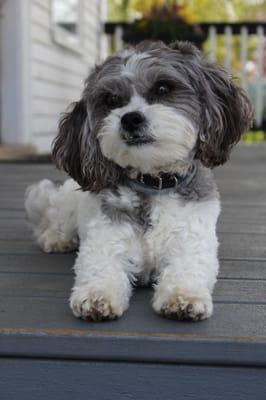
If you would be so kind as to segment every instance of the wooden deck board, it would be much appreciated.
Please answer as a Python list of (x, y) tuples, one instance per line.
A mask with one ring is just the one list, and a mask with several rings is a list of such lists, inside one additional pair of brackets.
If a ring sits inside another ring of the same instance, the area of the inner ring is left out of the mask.
[[(11, 273), (38, 274), (62, 274), (73, 275), (71, 269), (73, 265), (75, 257), (75, 254), (71, 254), (49, 255), (49, 262), (47, 262), (47, 254), (42, 253), (35, 255), (31, 254), (27, 255), (22, 255), (19, 257), (13, 254), (10, 255), (0, 254), (0, 273)], [(228, 259), (220, 258), (220, 268), (219, 277), (226, 279), (266, 279), (266, 270), (265, 266), (266, 260), (260, 259), (247, 260), (241, 259)]]
[[(82, 337), (94, 334), (103, 338), (110, 336), (129, 337), (155, 337), (164, 339), (178, 337), (189, 340), (198, 341), (208, 338), (213, 338), (228, 341), (236, 339), (250, 341), (265, 340), (266, 304), (254, 303), (216, 302), (215, 307), (215, 315), (207, 321), (196, 325), (192, 322), (179, 322), (172, 320), (164, 320), (152, 311), (150, 304), (152, 293), (151, 289), (138, 289), (133, 297), (130, 308), (119, 320), (100, 323), (87, 323), (78, 319), (74, 319), (68, 305), (68, 294), (60, 292), (51, 296), (39, 293), (22, 296), (21, 293), (1, 297), (1, 317), (0, 332), (25, 333), (25, 334), (35, 332), (40, 343), (42, 339), (42, 333), (55, 336), (56, 334), (64, 336), (66, 331), (70, 336)], [(1, 339), (1, 348), (6, 346)], [(145, 348), (143, 348), (143, 358), (145, 355)]]
[[(225, 368), (205, 366), (200, 376), (198, 366), (190, 367), (186, 365), (160, 365), (155, 366), (149, 363), (143, 364), (141, 368), (133, 363), (117, 363), (111, 362), (103, 375), (103, 370), (107, 366), (102, 362), (93, 362), (89, 364), (83, 362), (71, 361), (67, 363), (60, 361), (52, 362), (48, 360), (37, 360), (33, 363), (29, 360), (23, 363), (16, 359), (5, 359), (0, 372), (6, 374), (9, 381), (21, 382), (21, 385), (13, 385), (11, 391), (7, 383), (2, 387), (5, 393), (9, 390), (9, 400), (27, 400), (31, 398), (40, 400), (53, 399), (72, 400), (74, 395), (79, 400), (91, 399), (104, 400), (117, 399), (130, 400), (135, 399), (160, 400), (164, 398), (171, 400), (177, 399), (204, 400), (223, 400), (228, 399), (241, 400), (246, 399), (253, 400), (255, 392), (257, 400), (266, 400), (263, 394), (264, 388), (264, 371), (251, 368)], [(121, 379), (121, 371), (125, 371), (125, 377)], [(27, 371), (26, 379), (22, 371)], [(103, 385), (106, 390), (102, 391)], [(181, 397), (184, 392), (186, 396)]]
[[(44, 274), (36, 273), (32, 273), (16, 272), (16, 275), (5, 272), (1, 272), (0, 289), (0, 297), (52, 297), (50, 298), (59, 297), (67, 298), (71, 288), (72, 280), (72, 275), (67, 273), (55, 274), (48, 273)], [(222, 278), (220, 278), (216, 286), (214, 294), (214, 301), (237, 303), (246, 302), (266, 304), (266, 281), (261, 279), (260, 280), (256, 280), (233, 278), (229, 280)], [(141, 289), (135, 289), (135, 300), (145, 302), (145, 295), (148, 294), (148, 290), (143, 291), (146, 293), (139, 298), (139, 293), (143, 293)]]
[[(248, 147), (240, 146), (234, 154), (230, 163), (215, 172), (221, 193), (223, 209), (218, 226), (218, 233), (221, 244), (220, 249), (221, 268), (214, 296), (214, 315), (210, 320), (199, 323), (168, 321), (156, 315), (152, 310), (150, 304), (152, 293), (151, 289), (136, 289), (129, 309), (120, 320), (104, 323), (88, 323), (74, 319), (68, 307), (68, 298), (73, 278), (71, 269), (74, 261), (74, 254), (60, 255), (43, 254), (34, 242), (23, 211), (24, 191), (27, 185), (44, 178), (61, 180), (65, 177), (51, 165), (0, 164), (0, 181), (3, 192), (0, 203), (0, 355), (35, 356), (46, 353), (48, 337), (51, 348), (50, 357), (65, 358), (69, 351), (69, 358), (81, 358), (81, 345), (86, 341), (88, 348), (84, 351), (83, 358), (97, 358), (97, 345), (100, 358), (116, 359), (115, 350), (108, 348), (109, 338), (117, 338), (115, 348), (119, 357), (133, 359), (139, 345), (138, 339), (146, 343), (141, 352), (143, 360), (160, 359), (166, 361), (172, 345), (174, 363), (182, 358), (197, 363), (209, 359), (214, 363), (226, 358), (224, 354), (227, 344), (232, 351), (226, 362), (233, 364), (241, 359), (251, 365), (266, 365), (266, 238), (266, 186), (265, 181), (266, 157), (265, 147)], [(155, 346), (159, 339), (163, 343), (159, 354), (152, 355), (149, 346)], [(182, 351), (183, 341), (187, 341), (195, 350), (195, 359), (187, 346), (187, 355)], [(203, 340), (205, 350), (215, 348), (214, 356), (202, 356)], [(60, 345), (63, 336), (65, 342), (71, 344), (71, 350), (67, 349), (67, 345)], [(254, 360), (249, 350), (250, 346), (257, 346), (254, 352)], [(96, 336), (98, 341), (93, 350), (89, 343), (94, 343)], [(14, 349), (11, 345), (14, 338), (16, 344)], [(128, 347), (122, 347), (125, 340)], [(30, 347), (35, 342), (36, 349)], [(218, 345), (217, 340), (224, 345)], [(241, 352), (236, 349), (241, 346)], [(234, 345), (236, 350), (234, 359)]]
[[(236, 233), (232, 234), (224, 233), (219, 233), (220, 245), (219, 253), (221, 258), (227, 257), (236, 258), (234, 257), (249, 258), (266, 258), (265, 234), (250, 234)], [(12, 236), (16, 236), (14, 240), (8, 238), (0, 239), (0, 254), (15, 254), (19, 255), (24, 254), (41, 254), (41, 250), (25, 230), (25, 237), (18, 235), (15, 231)]]

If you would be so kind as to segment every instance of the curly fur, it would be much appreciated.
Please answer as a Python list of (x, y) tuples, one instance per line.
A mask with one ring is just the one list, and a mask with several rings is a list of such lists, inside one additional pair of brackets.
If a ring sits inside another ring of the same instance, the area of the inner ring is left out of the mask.
[[(111, 319), (122, 315), (128, 307), (133, 285), (138, 282), (142, 284), (154, 283), (153, 309), (168, 318), (200, 320), (207, 318), (212, 314), (212, 293), (218, 271), (216, 224), (220, 209), (219, 197), (210, 169), (225, 162), (228, 158), (232, 147), (236, 144), (252, 120), (251, 106), (243, 90), (235, 84), (224, 69), (208, 62), (194, 46), (185, 42), (176, 42), (168, 46), (160, 42), (143, 42), (134, 48), (130, 47), (110, 57), (101, 65), (95, 68), (86, 81), (82, 96), (61, 119), (58, 134), (53, 145), (53, 155), (58, 167), (64, 169), (72, 178), (59, 187), (46, 180), (28, 189), (26, 197), (26, 210), (38, 242), (45, 251), (67, 251), (80, 246), (75, 265), (75, 282), (70, 299), (70, 305), (75, 316), (94, 320)], [(197, 167), (197, 173), (189, 185), (181, 193), (165, 192), (155, 195), (138, 193), (126, 185), (126, 177), (133, 179), (140, 173), (157, 176), (163, 173), (185, 175), (194, 163)], [(141, 114), (141, 123), (132, 120), (133, 128), (125, 128), (121, 119), (126, 115)]]

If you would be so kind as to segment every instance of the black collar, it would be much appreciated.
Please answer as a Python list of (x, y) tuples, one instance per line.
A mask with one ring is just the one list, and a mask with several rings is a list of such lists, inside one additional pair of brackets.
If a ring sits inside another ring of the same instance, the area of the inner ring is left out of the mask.
[(139, 174), (136, 179), (127, 178), (126, 182), (129, 187), (135, 191), (144, 193), (149, 194), (160, 194), (174, 192), (179, 193), (183, 191), (192, 181), (196, 174), (197, 170), (196, 165), (192, 165), (191, 169), (183, 176), (177, 174), (161, 173), (156, 176), (147, 174)]

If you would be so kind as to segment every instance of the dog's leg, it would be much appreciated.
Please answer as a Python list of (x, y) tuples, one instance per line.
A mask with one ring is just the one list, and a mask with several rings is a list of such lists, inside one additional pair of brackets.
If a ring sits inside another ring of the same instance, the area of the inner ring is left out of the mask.
[(215, 282), (216, 274), (218, 270), (218, 262), (215, 257), (205, 258), (199, 254), (197, 259), (187, 256), (175, 261), (168, 265), (160, 275), (157, 283), (155, 287), (155, 292), (153, 302), (153, 307), (156, 312), (168, 318), (172, 318), (180, 320), (187, 319), (196, 320), (202, 320), (211, 316), (213, 311), (212, 298), (212, 292)]
[[(212, 288), (207, 284), (206, 279), (202, 278), (201, 273), (193, 273), (192, 268), (190, 268), (190, 273), (185, 274), (182, 272), (183, 268), (181, 265), (177, 265), (168, 266), (162, 274), (156, 287), (153, 302), (153, 307), (156, 312), (168, 318), (179, 319), (177, 320), (190, 319), (195, 321), (205, 319), (211, 316), (213, 309), (211, 292), (212, 294)], [(197, 268), (195, 265), (195, 271)]]
[(26, 192), (25, 207), (29, 221), (33, 230), (34, 235), (41, 248), (46, 252), (64, 252), (71, 251), (77, 248), (78, 243), (77, 232), (77, 211), (78, 198), (83, 194), (78, 189), (78, 185), (72, 180), (68, 180), (61, 186), (55, 184), (49, 180), (45, 179), (29, 187)]
[(187, 319), (196, 321), (205, 319), (211, 316), (213, 311), (212, 294), (219, 266), (217, 256), (217, 251), (218, 243), (215, 231), (216, 217), (203, 219), (204, 217), (196, 219), (194, 214), (194, 219), (186, 227), (184, 231), (177, 234), (172, 233), (169, 238), (167, 247), (163, 251), (163, 256), (164, 264), (159, 268), (158, 275), (153, 301), (153, 307), (156, 312), (166, 317), (180, 320)]
[(130, 224), (114, 223), (108, 220), (102, 215), (98, 216), (86, 226), (88, 231), (86, 237), (82, 239), (78, 256), (74, 267), (76, 275), (75, 282), (70, 299), (70, 306), (75, 316), (90, 320), (96, 320), (113, 319), (120, 316), (128, 307), (132, 289), (130, 280), (134, 280), (134, 275), (138, 274), (141, 267), (142, 259), (141, 247), (133, 228)]

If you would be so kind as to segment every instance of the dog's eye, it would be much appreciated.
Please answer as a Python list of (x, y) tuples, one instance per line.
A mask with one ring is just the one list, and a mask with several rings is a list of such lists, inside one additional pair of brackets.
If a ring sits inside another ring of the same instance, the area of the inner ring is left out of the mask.
[(155, 94), (161, 96), (162, 96), (169, 93), (170, 92), (172, 88), (170, 84), (166, 82), (158, 82), (155, 86)]
[(107, 94), (105, 98), (105, 103), (106, 103), (108, 107), (113, 108), (117, 108), (122, 106), (122, 100), (118, 95), (114, 94)]

